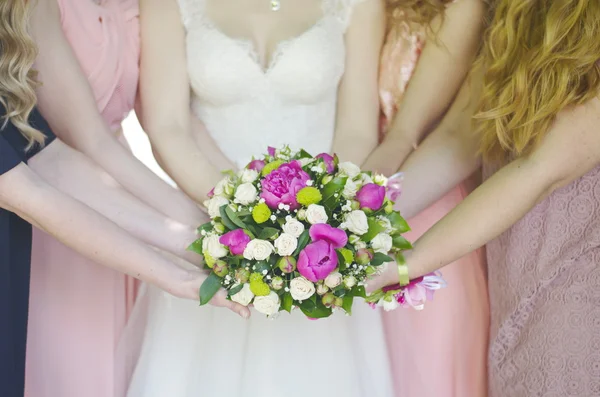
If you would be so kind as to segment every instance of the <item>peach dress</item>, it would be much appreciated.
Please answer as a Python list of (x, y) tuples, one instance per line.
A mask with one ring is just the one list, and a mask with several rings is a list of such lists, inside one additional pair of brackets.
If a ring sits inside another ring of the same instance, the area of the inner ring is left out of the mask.
[[(117, 357), (116, 349), (135, 297), (134, 279), (96, 264), (80, 256), (45, 233), (35, 230), (32, 259), (30, 306), (26, 377), (26, 397), (117, 397), (123, 395), (127, 381), (123, 361)], [(102, 0), (98, 3), (88, 0), (59, 0), (63, 30), (93, 90), (100, 112), (115, 133), (120, 134), (121, 122), (133, 108), (136, 95), (139, 70), (139, 33), (137, 0)], [(68, 76), (64, 76), (65, 84), (69, 84)]]
[[(484, 259), (480, 251), (442, 268), (442, 274), (448, 284), (447, 288), (436, 292), (434, 300), (427, 303), (423, 311), (397, 310), (384, 314), (384, 322), (395, 382), (395, 396), (400, 397), (484, 397), (486, 390), (486, 360), (488, 333), (489, 312)], [(394, 27), (388, 35), (382, 54), (380, 76), (380, 95), (382, 110), (382, 135), (395, 115), (424, 44), (424, 34), (423, 30), (415, 31), (407, 23)], [(462, 184), (436, 203), (409, 221), (412, 230), (406, 237), (413, 242), (458, 204), (468, 193), (467, 187)]]

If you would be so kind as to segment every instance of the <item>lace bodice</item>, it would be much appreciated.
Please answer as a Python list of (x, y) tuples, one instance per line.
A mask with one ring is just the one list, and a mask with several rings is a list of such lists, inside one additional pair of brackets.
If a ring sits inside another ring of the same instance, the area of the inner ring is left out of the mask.
[(344, 34), (349, 23), (353, 6), (363, 0), (322, 0), (322, 17), (306, 31), (291, 39), (279, 43), (266, 69), (262, 69), (251, 41), (230, 38), (216, 27), (204, 12), (206, 0), (179, 0), (182, 18), (186, 31), (187, 60), (192, 94), (192, 108), (197, 117), (202, 120), (210, 133), (226, 156), (241, 166), (253, 157), (265, 151), (267, 146), (280, 146), (287, 143), (293, 148), (303, 148), (315, 154), (330, 150), (333, 138), (337, 88), (344, 72), (345, 52)]

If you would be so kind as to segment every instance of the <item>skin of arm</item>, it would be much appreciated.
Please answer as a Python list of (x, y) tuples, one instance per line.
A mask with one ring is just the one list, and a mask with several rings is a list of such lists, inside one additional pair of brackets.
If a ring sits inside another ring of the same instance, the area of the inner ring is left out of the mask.
[[(36, 225), (76, 251), (100, 264), (155, 285), (176, 296), (187, 299), (198, 300), (198, 290), (206, 275), (199, 270), (190, 270), (177, 266), (153, 249), (131, 236), (122, 229), (85, 205), (53, 188), (23, 163), (0, 176), (0, 206), (17, 214), (25, 219), (30, 220)], [(225, 299), (225, 292), (221, 291), (211, 302), (213, 305), (225, 307), (246, 318), (251, 314), (247, 308)]]
[(385, 6), (382, 0), (373, 0), (357, 5), (353, 13), (351, 22), (346, 33), (346, 49), (345, 72), (339, 87), (336, 123), (336, 129), (333, 146), (333, 152), (338, 154), (342, 161), (351, 161), (360, 165), (377, 145), (377, 131), (379, 119), (378, 82), (378, 63), (385, 30)]
[(61, 28), (60, 13), (56, 0), (39, 0), (34, 8), (31, 19), (31, 30), (40, 50), (36, 65), (41, 83), (37, 90), (40, 110), (54, 131), (63, 141), (85, 154), (106, 171), (125, 188), (137, 197), (162, 213), (181, 222), (199, 224), (203, 218), (202, 212), (193, 201), (186, 197), (183, 193), (172, 188), (136, 159), (118, 140), (99, 113), (93, 92)]
[(86, 156), (57, 140), (29, 161), (29, 167), (46, 181), (50, 185), (65, 194), (80, 201), (109, 219), (137, 238), (149, 244), (178, 256), (196, 264), (200, 264), (200, 256), (185, 249), (197, 238), (194, 227), (179, 222), (165, 216), (139, 200), (128, 192), (109, 175), (89, 160)]
[(149, 136), (157, 161), (186, 194), (202, 204), (210, 190), (223, 177), (198, 147), (191, 129), (197, 127), (192, 119), (190, 111), (190, 87), (187, 70), (185, 42), (185, 33), (176, 0), (141, 0), (140, 4), (142, 48), (140, 81), (141, 115), (141, 122)]
[(397, 113), (383, 142), (373, 151), (364, 165), (365, 169), (376, 171), (385, 175), (391, 175), (399, 168), (406, 158), (443, 117), (452, 104), (471, 67), (479, 46), (484, 25), (483, 20), (485, 6), (481, 0), (461, 0), (447, 7), (444, 17), (438, 16), (432, 23), (432, 30), (436, 37), (429, 37), (420, 57), (414, 73), (411, 78)]
[[(600, 164), (600, 99), (596, 97), (585, 104), (564, 110), (560, 113), (541, 144), (530, 155), (518, 158), (502, 168), (487, 180), (452, 211), (429, 230), (414, 245), (414, 249), (406, 258), (411, 279), (434, 271), (454, 261), (494, 239), (508, 229), (555, 190), (569, 184), (596, 167)], [(369, 282), (369, 290), (396, 283), (398, 277), (394, 266), (389, 266), (380, 276)]]

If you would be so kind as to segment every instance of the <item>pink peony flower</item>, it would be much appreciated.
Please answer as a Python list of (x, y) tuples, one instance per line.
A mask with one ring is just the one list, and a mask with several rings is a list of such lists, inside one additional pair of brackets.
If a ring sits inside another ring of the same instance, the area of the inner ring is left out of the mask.
[(338, 260), (334, 247), (328, 242), (320, 239), (319, 241), (309, 244), (300, 252), (297, 264), (297, 268), (300, 274), (311, 282), (316, 282), (320, 280), (324, 280), (337, 266)]
[(228, 247), (230, 251), (233, 255), (242, 255), (246, 247), (251, 239), (249, 235), (242, 229), (237, 229), (227, 233), (220, 237), (219, 242), (224, 245)]
[(363, 186), (358, 192), (356, 196), (356, 200), (360, 203), (360, 208), (368, 208), (374, 211), (379, 210), (383, 204), (385, 198), (386, 192), (386, 188), (373, 183), (368, 183)]
[(302, 170), (299, 160), (283, 164), (266, 176), (262, 182), (262, 191), (260, 197), (264, 199), (267, 205), (272, 209), (277, 209), (280, 204), (289, 205), (292, 210), (300, 207), (296, 199), (297, 193), (303, 188), (307, 186), (306, 184), (310, 177), (306, 172)]
[(261, 160), (252, 160), (247, 167), (249, 169), (254, 170), (260, 173), (264, 167), (265, 165), (265, 161)]
[(333, 247), (335, 249), (344, 247), (347, 243), (348, 239), (347, 235), (345, 231), (331, 226), (327, 224), (316, 224), (311, 226), (309, 230), (309, 234), (313, 242), (319, 241), (321, 240), (330, 243)]
[(326, 153), (322, 153), (316, 156), (317, 159), (323, 159), (324, 162), (326, 166), (326, 172), (329, 174), (333, 173), (335, 166), (334, 161), (334, 157)]

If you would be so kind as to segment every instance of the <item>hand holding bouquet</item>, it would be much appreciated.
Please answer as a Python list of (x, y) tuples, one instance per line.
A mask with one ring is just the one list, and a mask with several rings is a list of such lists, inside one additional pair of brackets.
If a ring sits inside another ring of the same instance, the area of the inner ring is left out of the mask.
[(393, 203), (386, 195), (386, 177), (362, 171), (352, 163), (339, 163), (337, 158), (324, 153), (314, 157), (303, 150), (293, 153), (288, 146), (278, 150), (271, 147), (263, 158), (254, 160), (238, 173), (229, 172), (211, 192), (206, 204), (212, 222), (199, 227), (200, 237), (190, 248), (203, 255), (211, 273), (200, 289), (200, 304), (206, 304), (221, 287), (226, 289), (230, 299), (245, 306), (252, 304), (257, 311), (269, 316), (298, 307), (308, 318), (322, 318), (330, 316), (336, 308), (350, 314), (354, 298), (366, 298), (364, 283), (384, 263), (402, 260), (402, 251), (412, 247), (402, 234), (409, 230), (408, 224), (393, 208)]

